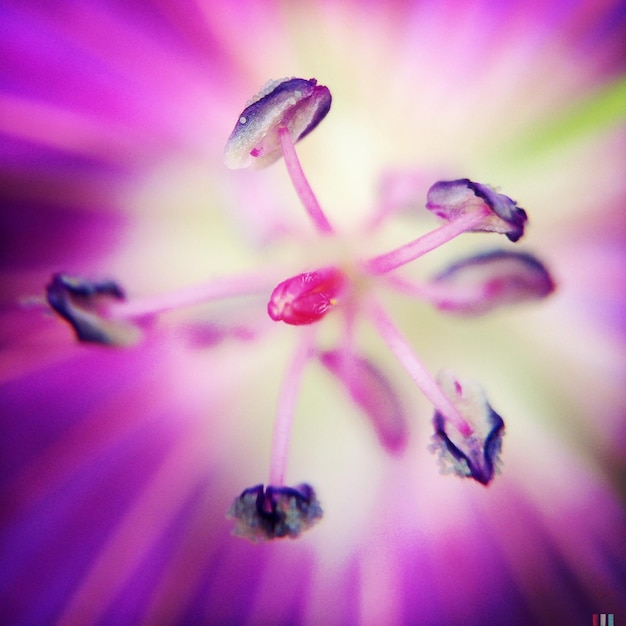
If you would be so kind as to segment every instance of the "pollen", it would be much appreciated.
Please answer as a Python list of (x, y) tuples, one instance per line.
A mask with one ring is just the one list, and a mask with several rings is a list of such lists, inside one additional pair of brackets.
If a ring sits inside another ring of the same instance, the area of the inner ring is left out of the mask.
[(294, 539), (320, 521), (323, 516), (323, 512), (313, 488), (307, 484), (301, 484), (295, 487), (262, 486), (262, 484), (244, 490), (232, 503), (227, 516), (235, 521), (233, 534), (256, 543), (288, 537)]
[(503, 420), (489, 404), (481, 387), (474, 381), (464, 380), (463, 384), (448, 370), (444, 370), (438, 377), (440, 386), (472, 428), (467, 434), (460, 432), (450, 420), (437, 410), (433, 419), (434, 433), (430, 450), (439, 453), (442, 472), (455, 474), (462, 477), (469, 477), (486, 486), (491, 482), (498, 469), (505, 425)]
[(108, 280), (94, 281), (61, 273), (53, 275), (46, 289), (46, 299), (52, 310), (71, 325), (78, 340), (84, 343), (91, 343), (110, 346), (131, 346), (141, 339), (142, 333), (137, 326), (125, 320), (108, 318), (106, 314), (107, 305), (116, 301), (123, 301), (125, 297), (124, 291), (116, 282)]
[(240, 115), (225, 147), (224, 158), (225, 165), (232, 170), (249, 167), (263, 168), (278, 160), (282, 155), (278, 132), (281, 127), (288, 129), (291, 139), (295, 143), (311, 132), (324, 118), (330, 109), (332, 97), (328, 88), (317, 84), (315, 79), (291, 78), (268, 82), (261, 90), (247, 105)]

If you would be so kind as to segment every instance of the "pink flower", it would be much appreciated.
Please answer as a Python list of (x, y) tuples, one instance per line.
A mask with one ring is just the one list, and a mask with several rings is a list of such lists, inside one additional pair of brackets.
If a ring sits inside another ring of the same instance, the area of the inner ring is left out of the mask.
[[(3, 437), (1, 447), (0, 622), (14, 624), (490, 624), (589, 624), (593, 613), (625, 614), (621, 554), (626, 528), (619, 477), (624, 452), (623, 349), (623, 118), (622, 95), (624, 21), (617, 3), (344, 2), (136, 3), (104, 2), (6, 3), (1, 12), (0, 124), (2, 328), (0, 359)], [(285, 74), (304, 77), (279, 103), (291, 122), (239, 146), (255, 162), (269, 155), (266, 169), (229, 170), (222, 149), (251, 96), (268, 78)], [(297, 325), (272, 320), (266, 311), (274, 289), (288, 282), (281, 309), (311, 295), (328, 303), (310, 323)], [(74, 328), (129, 332), (134, 336), (124, 347), (77, 342)], [(233, 526), (247, 536), (251, 525), (265, 535), (301, 535), (256, 545), (230, 535)], [(302, 277), (330, 270), (333, 280), (304, 291)], [(429, 444), (441, 451), (445, 466), (476, 480), (441, 474)], [(492, 410), (507, 423), (497, 475), (500, 425)], [(460, 209), (451, 209), (449, 193), (460, 198)], [(56, 313), (45, 299), (50, 284)]]

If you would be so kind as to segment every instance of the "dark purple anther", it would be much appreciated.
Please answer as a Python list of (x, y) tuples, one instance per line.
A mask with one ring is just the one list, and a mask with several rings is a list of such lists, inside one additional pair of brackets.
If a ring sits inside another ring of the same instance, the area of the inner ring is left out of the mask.
[(301, 274), (288, 279), (276, 286), (271, 295), (267, 308), (269, 316), (275, 321), (282, 321), (291, 325), (307, 325), (318, 321), (328, 313), (333, 306), (337, 303), (337, 299), (343, 291), (347, 282), (345, 275), (338, 269), (331, 267)]
[(516, 202), (507, 196), (497, 192), (489, 186), (477, 183), (466, 178), (450, 181), (440, 181), (434, 184), (428, 191), (426, 208), (447, 221), (453, 221), (466, 214), (484, 212), (485, 216), (478, 226), (471, 229), (472, 232), (498, 232), (506, 235), (511, 241), (515, 242), (522, 237), (527, 219), (527, 215), (525, 211), (517, 206)]
[(125, 300), (124, 292), (118, 284), (109, 280), (95, 282), (61, 273), (54, 274), (51, 282), (46, 289), (46, 295), (49, 306), (71, 325), (80, 341), (105, 345), (128, 345), (136, 342), (140, 335), (139, 329), (124, 320), (107, 319), (103, 314), (107, 302)]
[(244, 537), (255, 543), (273, 539), (286, 537), (295, 538), (321, 520), (323, 513), (313, 488), (307, 484), (301, 484), (295, 487), (273, 486), (265, 487), (261, 484), (245, 490), (232, 504), (227, 516), (235, 520), (234, 535)]
[(501, 306), (542, 299), (554, 291), (555, 285), (547, 269), (537, 258), (528, 253), (504, 250), (495, 250), (488, 252), (474, 255), (458, 261), (432, 279), (431, 284), (439, 288), (435, 293), (434, 300), (436, 306), (442, 310), (464, 315), (482, 315)]
[(224, 157), (225, 165), (233, 170), (252, 166), (256, 168), (266, 167), (280, 158), (282, 151), (278, 134), (278, 128), (283, 127), (288, 129), (292, 142), (295, 143), (311, 132), (322, 120), (330, 110), (332, 98), (328, 87), (318, 85), (315, 79), (288, 78), (269, 82), (248, 104), (241, 114), (227, 142)]
[(488, 485), (493, 478), (498, 468), (498, 464), (504, 430), (504, 421), (489, 405), (481, 387), (473, 381), (457, 379), (450, 371), (446, 370), (438, 376), (439, 385), (455, 407), (466, 421), (470, 428), (469, 432), (461, 433), (445, 415), (436, 410), (433, 421), (435, 431), (430, 449), (439, 453), (443, 472), (448, 473), (452, 472), (462, 477), (470, 477), (484, 485)]

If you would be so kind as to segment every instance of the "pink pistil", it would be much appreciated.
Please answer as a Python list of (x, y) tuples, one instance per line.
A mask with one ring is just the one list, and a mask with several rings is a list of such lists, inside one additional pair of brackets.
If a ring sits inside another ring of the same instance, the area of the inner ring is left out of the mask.
[(307, 325), (318, 321), (327, 314), (336, 303), (338, 298), (346, 287), (346, 277), (339, 269), (331, 267), (297, 275), (282, 282), (274, 288), (267, 306), (269, 316), (275, 321), (280, 321), (292, 325)]
[(366, 261), (365, 266), (368, 272), (372, 274), (383, 274), (408, 263), (439, 247), (454, 238), (476, 227), (483, 222), (490, 213), (488, 207), (478, 211), (465, 214), (453, 221), (444, 224), (438, 228), (394, 250)]
[(319, 232), (326, 235), (332, 234), (334, 230), (324, 213), (305, 175), (296, 152), (289, 130), (285, 127), (278, 128), (278, 134), (287, 170), (295, 190), (299, 197), (304, 207), (310, 216)]
[(472, 428), (462, 416), (427, 370), (383, 309), (375, 302), (371, 307), (371, 318), (381, 336), (389, 348), (437, 411), (443, 415), (455, 426), (462, 436), (466, 437), (472, 435)]
[(304, 331), (284, 379), (278, 403), (277, 413), (273, 431), (270, 475), (269, 484), (273, 486), (280, 486), (284, 484), (284, 480), (293, 421), (297, 400), (299, 387), (305, 365), (313, 353), (313, 340), (316, 328), (312, 327)]

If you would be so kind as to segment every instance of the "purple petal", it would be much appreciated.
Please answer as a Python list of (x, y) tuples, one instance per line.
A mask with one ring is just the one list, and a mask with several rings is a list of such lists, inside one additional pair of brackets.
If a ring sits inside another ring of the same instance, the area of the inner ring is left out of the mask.
[(500, 306), (544, 298), (555, 290), (555, 285), (547, 269), (537, 258), (530, 254), (516, 251), (495, 250), (468, 257), (455, 263), (440, 273), (431, 281), (432, 286), (445, 287), (436, 297), (436, 306), (441, 310), (468, 315), (482, 315)]
[(315, 79), (290, 78), (271, 81), (248, 104), (240, 116), (237, 123), (228, 140), (225, 150), (224, 162), (230, 169), (238, 169), (252, 166), (256, 168), (266, 167), (280, 158), (282, 152), (277, 130), (281, 126), (288, 128), (294, 144), (311, 132), (322, 120), (330, 109), (332, 98), (327, 87), (318, 85)]
[(489, 214), (480, 225), (471, 232), (494, 232), (505, 234), (513, 243), (522, 237), (527, 219), (527, 213), (517, 205), (515, 201), (508, 197), (495, 191), (489, 186), (473, 182), (468, 179), (459, 179), (452, 181), (440, 181), (434, 184), (428, 191), (426, 208), (447, 221), (452, 221), (465, 214), (487, 209)]
[(437, 377), (440, 387), (472, 429), (469, 435), (462, 435), (451, 421), (439, 412), (435, 412), (433, 420), (435, 431), (430, 450), (439, 452), (444, 473), (453, 472), (462, 477), (470, 477), (485, 486), (492, 480), (496, 472), (504, 433), (504, 421), (489, 405), (482, 389), (477, 383), (467, 380), (459, 381), (449, 370), (445, 370)]
[(82, 342), (113, 346), (121, 346), (135, 344), (142, 334), (137, 327), (128, 322), (121, 320), (107, 319), (103, 314), (105, 302), (112, 300), (124, 300), (125, 296), (120, 286), (112, 281), (95, 282), (61, 273), (56, 273), (46, 290), (47, 300), (51, 308), (72, 326), (78, 339)]
[(354, 402), (362, 409), (372, 422), (379, 440), (388, 452), (397, 454), (403, 451), (406, 446), (408, 435), (406, 419), (401, 403), (391, 384), (381, 371), (368, 360), (339, 350), (333, 350), (320, 353), (320, 360), (325, 367), (337, 377), (346, 388)]
[(307, 484), (301, 484), (294, 488), (279, 486), (268, 486), (265, 490), (262, 484), (246, 489), (232, 504), (227, 516), (235, 520), (233, 534), (250, 540), (255, 543), (273, 539), (286, 537), (295, 538), (321, 520), (323, 513), (313, 488)]

